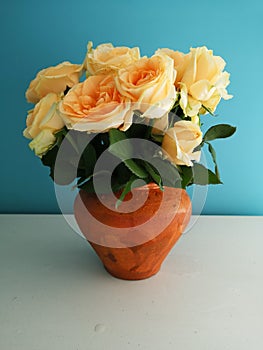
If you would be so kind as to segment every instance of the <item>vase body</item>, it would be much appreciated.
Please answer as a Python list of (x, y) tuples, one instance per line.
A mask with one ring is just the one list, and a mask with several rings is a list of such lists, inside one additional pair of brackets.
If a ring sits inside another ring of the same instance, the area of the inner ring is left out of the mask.
[(188, 223), (192, 212), (190, 198), (184, 189), (165, 187), (162, 192), (156, 184), (149, 184), (144, 186), (136, 188), (126, 196), (124, 201), (116, 211), (116, 197), (105, 194), (99, 199), (95, 194), (91, 194), (81, 190), (76, 198), (74, 208), (75, 217), (81, 231), (93, 248), (110, 274), (121, 279), (132, 280), (144, 279), (156, 274), (159, 270), (163, 261), (181, 235)]

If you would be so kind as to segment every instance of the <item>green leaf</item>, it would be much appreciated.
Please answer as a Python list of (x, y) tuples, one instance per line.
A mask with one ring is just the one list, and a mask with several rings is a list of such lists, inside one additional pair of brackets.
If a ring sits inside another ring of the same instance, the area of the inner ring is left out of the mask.
[(215, 150), (210, 143), (207, 142), (208, 146), (208, 149), (212, 157), (213, 162), (215, 166), (215, 173), (218, 178), (219, 180), (220, 178), (217, 162), (216, 158), (216, 154)]
[[(118, 158), (121, 159), (133, 174), (140, 178), (146, 178), (148, 175), (146, 171), (141, 167), (132, 159), (133, 151), (132, 145), (129, 140), (126, 136), (125, 133), (120, 131), (116, 129), (111, 129), (109, 132), (110, 139), (110, 143), (109, 152), (114, 155)], [(125, 141), (126, 142), (121, 142), (121, 141)]]
[(126, 140), (127, 138), (126, 134), (124, 134), (126, 133), (117, 129), (112, 129), (109, 131), (110, 145), (112, 145), (120, 141)]
[(192, 167), (184, 166), (180, 166), (181, 171), (182, 173), (181, 178), (182, 176), (182, 188), (184, 189), (188, 186), (192, 184), (193, 176), (193, 172)]
[(202, 106), (210, 115), (215, 117), (216, 116), (212, 111), (211, 109), (202, 104)]
[(192, 183), (199, 185), (217, 184), (221, 184), (222, 183), (216, 174), (211, 171), (201, 164), (195, 163), (194, 162), (193, 170), (193, 174)]
[[(112, 129), (109, 131), (110, 143), (109, 151), (117, 157), (121, 159), (121, 160), (128, 159), (132, 158), (132, 152), (133, 154), (132, 146), (125, 134), (125, 133), (120, 131), (116, 129)], [(121, 144), (117, 144), (120, 142), (122, 143)], [(122, 141), (126, 141), (125, 142), (121, 142)]]
[(205, 134), (203, 138), (204, 142), (209, 141), (216, 139), (229, 137), (235, 133), (236, 129), (237, 128), (227, 124), (219, 124), (209, 128), (207, 132)]
[(79, 163), (79, 168), (80, 168), (84, 170), (86, 175), (87, 176), (91, 175), (94, 169), (97, 159), (96, 152), (94, 148), (91, 144), (88, 144), (84, 150), (81, 156)]
[(132, 184), (137, 178), (137, 177), (133, 175), (130, 179), (125, 185), (123, 190), (119, 198), (116, 202), (115, 207), (117, 209), (124, 199), (127, 194), (131, 191)]
[(181, 187), (181, 180), (182, 180), (179, 172), (177, 168), (168, 161), (160, 158), (159, 157), (155, 157), (151, 159), (151, 166), (155, 167), (155, 168), (158, 172), (161, 178), (163, 186), (177, 187)]
[(143, 165), (152, 178), (155, 182), (160, 188), (163, 192), (162, 178), (161, 177), (154, 167), (149, 163), (145, 161), (144, 160)]
[(141, 167), (133, 160), (131, 159), (126, 159), (128, 160), (123, 160), (124, 163), (132, 173), (138, 177), (143, 179), (148, 177), (148, 175), (146, 171)]

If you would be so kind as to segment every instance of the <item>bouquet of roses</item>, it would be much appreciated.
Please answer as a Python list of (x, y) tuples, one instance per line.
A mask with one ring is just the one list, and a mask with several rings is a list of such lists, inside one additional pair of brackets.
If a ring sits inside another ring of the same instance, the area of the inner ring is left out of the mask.
[[(82, 64), (74, 64), (66, 62), (41, 70), (31, 82), (26, 92), (27, 101), (36, 105), (28, 113), (24, 135), (31, 140), (29, 146), (41, 160), (43, 164), (50, 167), (50, 175), (58, 184), (68, 184), (74, 182), (77, 187), (91, 192), (95, 191), (95, 179), (101, 192), (105, 191), (104, 185), (110, 181), (112, 191), (122, 191), (122, 198), (130, 191), (135, 180), (142, 180), (146, 183), (155, 182), (161, 189), (165, 186), (185, 188), (193, 184), (221, 184), (214, 148), (210, 142), (215, 139), (229, 137), (235, 132), (235, 128), (227, 124), (220, 124), (210, 127), (206, 132), (202, 132), (204, 114), (214, 116), (217, 105), (222, 98), (226, 100), (231, 98), (226, 89), (229, 83), (229, 73), (224, 71), (225, 61), (205, 47), (191, 48), (187, 54), (165, 48), (158, 49), (152, 57), (140, 57), (139, 48), (115, 47), (111, 44), (103, 44), (94, 49), (90, 41), (86, 56)], [(214, 169), (210, 170), (200, 162), (201, 148), (206, 145), (212, 157)]]

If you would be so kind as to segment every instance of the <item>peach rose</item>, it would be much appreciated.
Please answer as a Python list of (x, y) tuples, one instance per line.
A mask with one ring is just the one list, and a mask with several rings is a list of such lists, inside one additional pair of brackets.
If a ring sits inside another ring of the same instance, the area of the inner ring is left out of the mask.
[(173, 67), (173, 62), (170, 57), (162, 55), (155, 55), (150, 58), (142, 58), (134, 63), (125, 68), (119, 70), (116, 78), (116, 84), (118, 89), (122, 95), (127, 97), (135, 103), (136, 108), (142, 112), (142, 117), (153, 119), (154, 118), (160, 118), (172, 108), (177, 97), (176, 90), (174, 84), (176, 73)]
[(116, 87), (114, 79), (112, 75), (100, 75), (96, 76), (90, 76), (85, 81), (74, 86), (67, 94), (61, 102), (59, 109), (62, 117), (68, 128), (80, 131), (85, 131), (95, 133), (105, 132), (112, 128), (119, 128), (122, 130), (127, 130), (132, 121), (132, 112), (129, 101), (120, 94)]
[(27, 127), (22, 134), (27, 138), (34, 140), (29, 143), (29, 147), (34, 151), (36, 155), (41, 156), (53, 145), (56, 139), (53, 134), (64, 127), (64, 123), (58, 113), (57, 109), (57, 105), (60, 99), (55, 93), (49, 93), (36, 104), (33, 110), (29, 111), (26, 122)]
[(174, 126), (167, 131), (163, 139), (162, 146), (165, 155), (172, 163), (176, 165), (180, 165), (193, 166), (192, 160), (199, 161), (201, 153), (200, 151), (193, 151), (202, 141), (202, 133), (198, 125), (189, 121), (182, 120), (175, 123)]
[(114, 73), (121, 68), (125, 67), (132, 63), (136, 61), (140, 58), (140, 52), (138, 47), (131, 48), (125, 47), (114, 47), (111, 43), (98, 45), (96, 49), (92, 49), (92, 42), (88, 42), (88, 50), (84, 64), (87, 70), (90, 75), (94, 75)]
[(42, 98), (51, 92), (58, 94), (63, 93), (68, 86), (70, 88), (79, 82), (79, 79), (82, 74), (83, 66), (76, 64), (72, 64), (69, 62), (64, 62), (53, 67), (49, 67), (42, 70), (38, 72), (34, 80), (32, 80), (26, 92), (27, 101), (32, 103), (36, 103)]

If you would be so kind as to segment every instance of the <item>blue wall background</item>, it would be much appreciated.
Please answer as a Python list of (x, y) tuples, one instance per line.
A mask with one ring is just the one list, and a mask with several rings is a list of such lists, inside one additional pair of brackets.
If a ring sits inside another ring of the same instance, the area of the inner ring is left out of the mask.
[(218, 160), (224, 185), (210, 186), (203, 214), (232, 214), (263, 215), (262, 156), (263, 130), (262, 125), (263, 71), (262, 67), (263, 47), (263, 4), (260, 0), (242, 1), (232, 1), (222, 0), (217, 2), (188, 0), (189, 1), (165, 0), (161, 1), (119, 0), (106, 1), (100, 0), (92, 1), (82, 0), (68, 1), (9, 0), (2, 3), (0, 17), (1, 55), (0, 59), (1, 79), (0, 89), (1, 105), (1, 151), (2, 161), (0, 175), (0, 213), (54, 213), (59, 211), (56, 201), (53, 184), (48, 175), (48, 171), (27, 147), (28, 142), (22, 135), (29, 106), (24, 97), (24, 93), (30, 81), (39, 69), (67, 60), (77, 63), (81, 62), (85, 54), (88, 40), (92, 40), (95, 46), (104, 42), (111, 42), (115, 45), (140, 46), (142, 54), (151, 55), (158, 47), (167, 47), (185, 52), (191, 47), (206, 45), (227, 61), (227, 69), (231, 74), (231, 84), (228, 91), (235, 96), (231, 101), (222, 101), (218, 109), (219, 121), (237, 125), (238, 131), (235, 136), (225, 141), (216, 141)]

